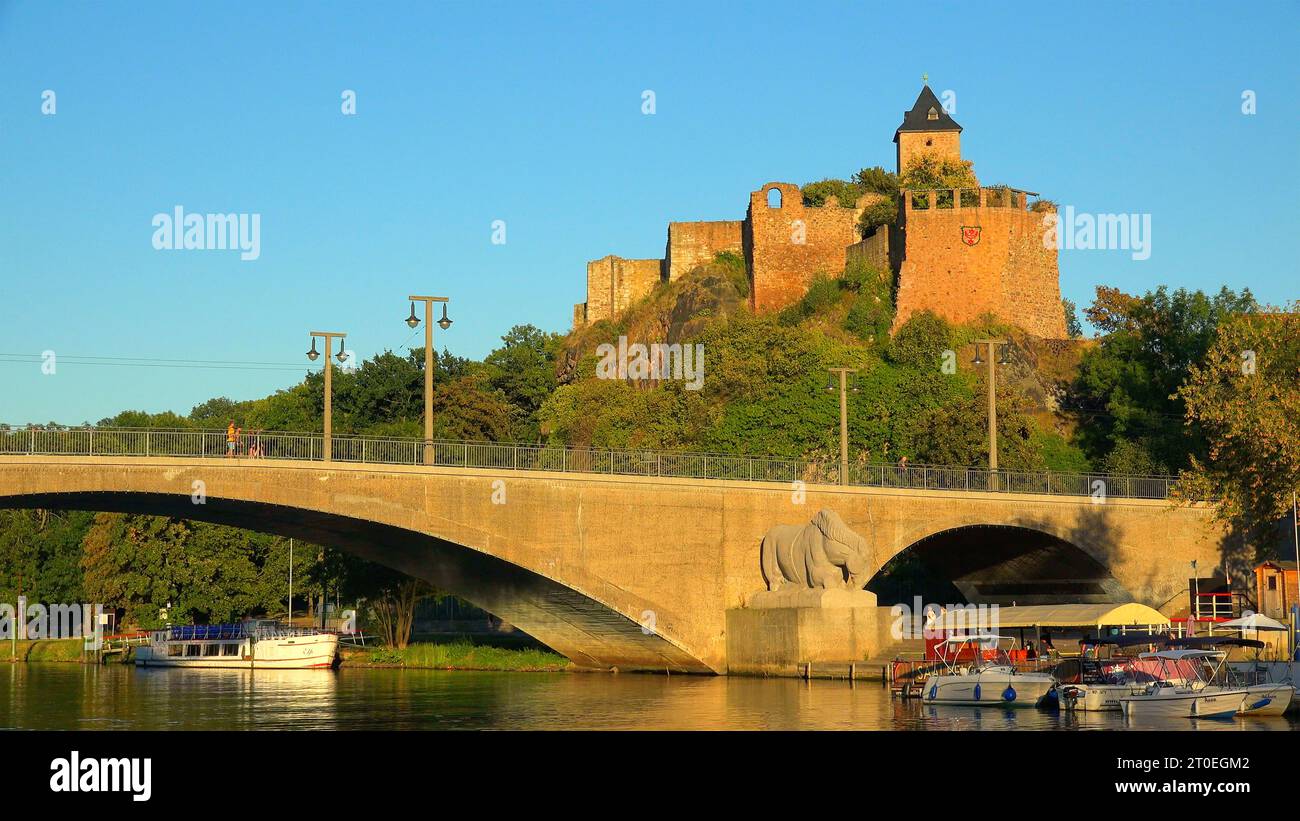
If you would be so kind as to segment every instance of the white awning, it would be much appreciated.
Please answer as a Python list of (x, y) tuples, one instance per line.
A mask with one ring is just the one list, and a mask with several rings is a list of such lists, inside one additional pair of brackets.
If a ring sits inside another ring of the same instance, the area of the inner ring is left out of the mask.
[(996, 623), (989, 625), (998, 629), (1040, 627), (1126, 627), (1141, 628), (1170, 626), (1169, 618), (1149, 606), (1131, 602), (1123, 604), (1071, 604), (998, 607), (996, 614), (988, 613), (989, 620), (996, 619)]

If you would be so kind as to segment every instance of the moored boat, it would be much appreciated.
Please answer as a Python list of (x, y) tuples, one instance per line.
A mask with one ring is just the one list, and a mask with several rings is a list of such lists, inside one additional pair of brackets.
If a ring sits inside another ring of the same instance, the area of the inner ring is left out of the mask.
[(1296, 692), (1288, 682), (1280, 684), (1260, 684), (1247, 686), (1247, 695), (1238, 711), (1241, 715), (1264, 716), (1281, 716), (1290, 708)]
[[(1015, 707), (1033, 707), (1038, 705), (1056, 684), (1055, 679), (1047, 673), (1024, 672), (1018, 671), (1005, 652), (998, 647), (998, 642), (1006, 637), (991, 635), (951, 636), (939, 645), (940, 657), (946, 668), (944, 673), (930, 676), (926, 681), (922, 699), (925, 704)], [(970, 655), (969, 664), (962, 661), (964, 652)]]
[[(1085, 655), (1063, 660), (1051, 671), (1058, 682), (1057, 691), (1062, 709), (1088, 711), (1121, 711), (1119, 699), (1123, 696), (1142, 691), (1145, 686), (1157, 679), (1158, 666), (1153, 662), (1140, 660), (1134, 655), (1113, 655), (1103, 658), (1100, 653), (1102, 647), (1114, 649), (1150, 647), (1163, 641), (1159, 636), (1138, 634), (1082, 639), (1079, 644)], [(1095, 656), (1088, 656), (1089, 647), (1096, 652)]]
[[(1246, 687), (1220, 686), (1212, 683), (1226, 656), (1222, 651), (1187, 649), (1179, 649), (1140, 654), (1139, 660), (1157, 660), (1162, 670), (1161, 677), (1141, 690), (1120, 697), (1119, 701), (1125, 718), (1175, 717), (1194, 718), (1225, 718), (1234, 716), (1242, 707), (1247, 695)], [(1195, 679), (1184, 679), (1190, 669), (1195, 675)], [(1213, 664), (1214, 670), (1207, 674), (1203, 668)]]
[[(1281, 716), (1289, 709), (1295, 696), (1293, 681), (1267, 681), (1266, 669), (1255, 663), (1248, 672), (1235, 668), (1230, 664), (1222, 665), (1221, 680), (1212, 683), (1221, 683), (1229, 687), (1244, 688), (1247, 693), (1238, 711), (1239, 715), (1256, 716)], [(1186, 637), (1170, 641), (1171, 646), (1211, 649), (1226, 655), (1234, 648), (1254, 648), (1258, 659), (1258, 652), (1266, 647), (1263, 641), (1227, 636), (1205, 636), (1201, 637)]]
[(152, 631), (148, 644), (136, 650), (135, 663), (140, 666), (275, 669), (331, 668), (336, 660), (338, 634), (314, 628), (299, 628), (268, 621), (256, 621), (236, 624), (181, 626)]

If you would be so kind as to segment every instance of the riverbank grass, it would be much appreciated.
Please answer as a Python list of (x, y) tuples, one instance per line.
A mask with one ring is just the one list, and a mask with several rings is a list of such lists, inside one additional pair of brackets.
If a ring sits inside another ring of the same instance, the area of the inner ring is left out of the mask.
[(0, 643), (0, 662), (10, 661), (23, 662), (73, 662), (80, 663), (91, 658), (83, 653), (83, 639), (79, 638), (70, 639), (5, 641)]
[(410, 644), (405, 649), (387, 648), (341, 648), (341, 667), (393, 667), (456, 670), (551, 672), (567, 670), (571, 665), (567, 659), (546, 649), (533, 647), (507, 648), (476, 644), (463, 640), (446, 643), (421, 642)]

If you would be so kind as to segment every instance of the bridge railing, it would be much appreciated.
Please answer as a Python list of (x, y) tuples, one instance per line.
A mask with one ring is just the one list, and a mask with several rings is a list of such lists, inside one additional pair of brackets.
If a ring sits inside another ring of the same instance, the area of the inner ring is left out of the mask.
[[(534, 444), (436, 440), (428, 445), (428, 463), (436, 466), (791, 483), (840, 484), (839, 462), (708, 453), (568, 447)], [(1041, 471), (990, 470), (978, 467), (924, 465), (850, 464), (847, 485), (872, 487), (1142, 499), (1167, 499), (1175, 477)], [(41, 427), (0, 426), (0, 455), (227, 457), (230, 453), (225, 430)], [(342, 462), (412, 465), (425, 464), (425, 444), (421, 439), (334, 435), (331, 441), (331, 459)], [(259, 431), (242, 433), (233, 452), (238, 459), (323, 460), (325, 439), (321, 433)]]

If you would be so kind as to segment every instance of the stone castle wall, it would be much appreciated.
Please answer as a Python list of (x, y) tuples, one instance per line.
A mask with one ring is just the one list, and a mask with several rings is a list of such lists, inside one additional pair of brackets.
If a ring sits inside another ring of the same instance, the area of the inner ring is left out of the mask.
[(820, 272), (837, 277), (844, 271), (846, 247), (859, 242), (857, 226), (860, 209), (841, 207), (833, 197), (822, 207), (804, 207), (800, 187), (787, 183), (769, 183), (751, 194), (747, 224), (746, 253), (751, 281), (751, 304), (755, 311), (778, 310), (802, 298), (815, 274)]
[(845, 248), (845, 263), (860, 259), (864, 260), (868, 264), (884, 272), (892, 271), (890, 252), (891, 248), (888, 228), (882, 226), (873, 235)]
[(587, 262), (587, 302), (574, 305), (574, 327), (601, 320), (614, 318), (636, 301), (650, 292), (662, 278), (663, 260), (655, 259), (626, 259), (611, 254), (601, 259)]
[(712, 261), (718, 253), (728, 251), (743, 255), (744, 222), (739, 220), (729, 221), (674, 222), (669, 224), (666, 254), (666, 267), (668, 281), (675, 281), (698, 265)]
[[(799, 185), (771, 182), (752, 192), (745, 220), (669, 223), (664, 260), (628, 260), (613, 255), (588, 263), (587, 301), (574, 306), (574, 327), (616, 317), (662, 281), (674, 281), (724, 251), (743, 253), (750, 280), (750, 307), (757, 312), (777, 311), (802, 299), (815, 275), (841, 276), (848, 261), (860, 257), (893, 276), (896, 284), (894, 331), (916, 312), (929, 309), (953, 322), (969, 322), (989, 313), (1043, 338), (1065, 338), (1056, 250), (1042, 244), (1044, 212), (1027, 210), (1027, 192), (1017, 191), (1010, 198), (989, 188), (979, 190), (978, 206), (949, 191), (942, 202), (932, 192), (925, 202), (930, 208), (914, 208), (913, 192), (903, 192), (899, 223), (862, 239), (857, 225), (863, 210), (882, 195), (869, 193), (850, 206), (831, 197), (820, 207), (805, 207)], [(895, 134), (900, 171), (923, 152), (960, 161), (960, 127), (952, 123), (941, 130), (900, 130)], [(965, 227), (979, 227), (979, 242), (962, 242)]]
[[(1048, 338), (1065, 338), (1064, 316), (1061, 304), (1056, 250), (1045, 247), (1043, 240), (1045, 212), (1026, 211), (1022, 195), (1013, 206), (915, 209), (911, 206), (911, 196), (904, 196), (905, 251), (899, 277), (894, 332), (914, 313), (928, 309), (952, 322), (971, 322), (988, 313), (1013, 323), (1038, 336)], [(979, 227), (979, 241), (972, 246), (963, 241), (963, 228)]]

